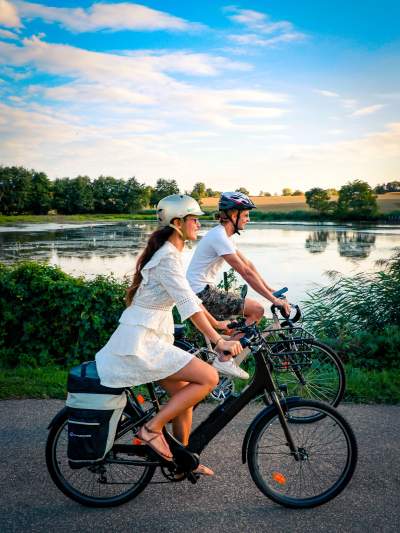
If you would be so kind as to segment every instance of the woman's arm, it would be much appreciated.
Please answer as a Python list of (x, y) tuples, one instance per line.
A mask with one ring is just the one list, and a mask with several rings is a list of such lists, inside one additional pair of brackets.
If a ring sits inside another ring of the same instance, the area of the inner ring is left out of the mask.
[(198, 312), (189, 317), (190, 319), (198, 330), (202, 332), (206, 337), (208, 337), (218, 350), (225, 351), (229, 351), (232, 355), (236, 355), (240, 353), (243, 349), (239, 341), (227, 341), (223, 339), (219, 334), (212, 326), (208, 320), (206, 314), (203, 312)]

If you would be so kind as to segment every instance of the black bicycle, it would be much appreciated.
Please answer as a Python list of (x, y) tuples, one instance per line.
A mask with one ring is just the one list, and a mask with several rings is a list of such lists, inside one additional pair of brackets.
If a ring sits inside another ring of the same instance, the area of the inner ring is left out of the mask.
[[(346, 387), (346, 378), (344, 366), (340, 358), (333, 349), (318, 340), (304, 328), (297, 325), (302, 317), (299, 305), (293, 305), (293, 317), (287, 317), (283, 315), (279, 316), (280, 310), (277, 306), (271, 305), (272, 320), (262, 332), (266, 342), (265, 348), (274, 373), (274, 377), (281, 392), (288, 396), (295, 396), (322, 401), (337, 407), (343, 398)], [(211, 363), (216, 354), (211, 350), (211, 346), (201, 347), (184, 336), (184, 325), (175, 325), (175, 345)], [(220, 380), (217, 386), (210, 394), (211, 398), (219, 401), (223, 401), (235, 392), (235, 382), (230, 376), (220, 376)], [(244, 317), (240, 317), (228, 324), (230, 329), (236, 329), (241, 327), (245, 321)], [(247, 370), (252, 374), (255, 368), (253, 359), (249, 357), (246, 362)], [(287, 288), (274, 292), (275, 297), (282, 297)], [(243, 358), (239, 355), (235, 360), (240, 362)], [(267, 402), (267, 397), (263, 395), (259, 397)], [(247, 291), (242, 289), (242, 297)]]
[(150, 419), (159, 408), (159, 402), (153, 384), (148, 384), (149, 402), (131, 389), (127, 389), (128, 402), (119, 423), (114, 444), (104, 460), (94, 465), (71, 470), (67, 456), (67, 429), (69, 413), (67, 406), (57, 414), (50, 424), (46, 448), (46, 461), (49, 472), (57, 487), (69, 497), (84, 505), (98, 507), (109, 507), (124, 503), (138, 495), (151, 481), (156, 469), (160, 468), (167, 481), (176, 482), (176, 474), (182, 475), (179, 480), (187, 479), (195, 484), (199, 478), (193, 472), (199, 464), (199, 455), (209, 443), (245, 406), (262, 393), (268, 398), (269, 404), (251, 422), (244, 437), (242, 449), (242, 461), (248, 464), (251, 476), (257, 486), (267, 497), (284, 506), (294, 508), (311, 508), (328, 502), (342, 491), (352, 478), (357, 462), (357, 445), (353, 431), (344, 417), (328, 404), (296, 397), (286, 398), (276, 385), (272, 377), (272, 367), (262, 332), (254, 325), (238, 327), (244, 336), (241, 340), (242, 345), (250, 347), (255, 360), (256, 370), (250, 383), (239, 396), (231, 396), (217, 406), (191, 434), (189, 444), (186, 448), (165, 429), (165, 436), (175, 457), (173, 463), (164, 461), (150, 448), (137, 439), (136, 434), (140, 427)]

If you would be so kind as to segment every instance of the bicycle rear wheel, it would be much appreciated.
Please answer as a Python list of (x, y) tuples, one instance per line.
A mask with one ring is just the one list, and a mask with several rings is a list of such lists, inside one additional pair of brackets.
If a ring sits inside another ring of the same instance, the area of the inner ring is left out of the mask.
[(309, 508), (321, 505), (336, 497), (347, 486), (353, 475), (357, 461), (357, 446), (355, 436), (348, 422), (335, 409), (324, 403), (310, 400), (288, 400), (288, 419), (293, 416), (298, 419), (312, 417), (316, 420), (313, 424), (289, 424), (289, 429), (294, 441), (298, 456), (294, 456), (289, 447), (276, 408), (267, 410), (256, 426), (250, 438), (247, 453), (248, 466), (253, 480), (261, 491), (272, 500), (284, 506), (294, 508)]
[[(49, 473), (57, 487), (67, 496), (83, 505), (94, 507), (110, 507), (122, 504), (136, 497), (150, 482), (156, 467), (152, 465), (145, 465), (141, 466), (124, 464), (111, 463), (106, 460), (98, 464), (78, 469), (70, 469), (67, 456), (68, 432), (68, 412), (51, 428), (46, 445), (46, 462)], [(115, 443), (122, 444), (130, 444), (133, 436), (131, 431), (118, 439), (118, 428)], [(118, 459), (142, 459), (118, 453)]]
[[(276, 353), (271, 355), (274, 371), (274, 377), (278, 386), (287, 389), (286, 395), (325, 402), (335, 407), (339, 404), (345, 394), (346, 380), (344, 367), (340, 358), (331, 348), (316, 340), (301, 340), (301, 350), (298, 354), (294, 353), (282, 356), (279, 353), (279, 342), (275, 349)], [(308, 418), (309, 422), (316, 421), (316, 415)], [(302, 418), (300, 422), (306, 422), (306, 418)], [(292, 422), (296, 422), (297, 418), (293, 417)]]

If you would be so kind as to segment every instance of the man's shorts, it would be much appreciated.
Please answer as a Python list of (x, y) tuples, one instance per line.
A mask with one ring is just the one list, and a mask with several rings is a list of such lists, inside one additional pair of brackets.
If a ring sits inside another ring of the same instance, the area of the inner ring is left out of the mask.
[(208, 285), (200, 292), (196, 295), (201, 299), (204, 306), (217, 320), (226, 320), (233, 316), (243, 314), (244, 304), (244, 299), (234, 292), (229, 292)]

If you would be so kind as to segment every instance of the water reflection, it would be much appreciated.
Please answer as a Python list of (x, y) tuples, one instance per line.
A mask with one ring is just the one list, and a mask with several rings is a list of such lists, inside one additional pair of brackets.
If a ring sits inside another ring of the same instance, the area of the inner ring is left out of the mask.
[(369, 233), (350, 231), (328, 231), (320, 230), (310, 233), (305, 241), (305, 247), (311, 254), (316, 254), (324, 252), (330, 243), (336, 242), (339, 255), (345, 257), (352, 259), (363, 258), (367, 258), (374, 247), (376, 239), (376, 235)]
[(339, 254), (344, 257), (355, 258), (365, 258), (369, 256), (374, 245), (377, 236), (364, 233), (357, 233), (344, 231), (344, 232), (337, 232), (337, 239)]
[(149, 234), (153, 229), (151, 225), (141, 224), (125, 224), (98, 226), (90, 226), (64, 230), (21, 233), (12, 231), (0, 233), (0, 261), (7, 263), (29, 259), (42, 260), (48, 260), (56, 255), (61, 258), (71, 257), (85, 259), (94, 257), (105, 258), (117, 258), (128, 251), (136, 253), (143, 248)]
[(323, 253), (328, 245), (328, 238), (329, 232), (323, 231), (317, 231), (309, 234), (309, 235), (306, 239), (305, 244), (305, 248), (311, 253)]

